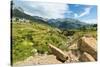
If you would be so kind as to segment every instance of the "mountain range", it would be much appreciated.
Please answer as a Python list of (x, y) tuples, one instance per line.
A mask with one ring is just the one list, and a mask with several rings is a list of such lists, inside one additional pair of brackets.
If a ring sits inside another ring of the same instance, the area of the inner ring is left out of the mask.
[(76, 19), (70, 18), (65, 18), (51, 19), (44, 18), (37, 16), (32, 16), (25, 13), (23, 9), (19, 7), (20, 8), (16, 8), (12, 9), (12, 17), (16, 17), (22, 19), (24, 18), (25, 19), (33, 21), (39, 21), (37, 22), (48, 24), (48, 25), (62, 29), (77, 29), (84, 26), (86, 26), (90, 25), (84, 22), (82, 22)]

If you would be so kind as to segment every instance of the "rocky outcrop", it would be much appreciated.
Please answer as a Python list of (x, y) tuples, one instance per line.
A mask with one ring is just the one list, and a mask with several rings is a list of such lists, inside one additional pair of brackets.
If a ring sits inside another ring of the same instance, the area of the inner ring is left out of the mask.
[(90, 62), (95, 61), (95, 60), (91, 55), (86, 52), (85, 52), (80, 56), (79, 60), (83, 62), (91, 61)]
[[(78, 59), (80, 55), (79, 56), (79, 51), (74, 50), (70, 50), (66, 52), (64, 52), (67, 56), (68, 54), (68, 61), (67, 59), (65, 63), (72, 63), (79, 62), (79, 59)], [(74, 51), (75, 51), (75, 52), (74, 53)]]
[[(93, 56), (93, 59), (94, 57), (96, 61), (97, 59), (97, 48), (96, 39), (92, 37), (82, 37), (78, 42), (78, 47), (80, 51), (89, 53), (89, 54)], [(84, 54), (83, 53), (83, 55), (84, 55)]]
[[(49, 45), (50, 48), (53, 54), (59, 59), (66, 62), (79, 62), (80, 61), (85, 62), (92, 61), (90, 62), (98, 60), (97, 59), (97, 46), (96, 39), (90, 36), (85, 36), (81, 38), (80, 38), (77, 43), (78, 44), (75, 44), (71, 46), (73, 47), (69, 47), (69, 51), (66, 52), (66, 53), (61, 50), (58, 48), (50, 44)], [(77, 45), (77, 49), (74, 49), (76, 46)]]
[(56, 47), (50, 44), (49, 45), (49, 46), (52, 52), (56, 57), (58, 59), (64, 62), (65, 61), (68, 59), (68, 55), (67, 57), (66, 55), (63, 51)]

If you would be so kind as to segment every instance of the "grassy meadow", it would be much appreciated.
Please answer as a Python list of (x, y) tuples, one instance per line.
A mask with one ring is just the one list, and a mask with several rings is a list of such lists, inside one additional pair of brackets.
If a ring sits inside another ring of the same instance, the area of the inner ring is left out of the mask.
[[(96, 38), (97, 34), (96, 29), (87, 29), (89, 30), (85, 29), (77, 30), (78, 29), (69, 30), (69, 32), (66, 31), (68, 30), (64, 30), (64, 31), (54, 27), (52, 27), (46, 24), (34, 22), (33, 20), (33, 23), (26, 23), (28, 22), (24, 23), (14, 22), (10, 23), (12, 24), (12, 62), (15, 63), (15, 62), (23, 60), (30, 56), (37, 54), (49, 54), (51, 53), (48, 47), (49, 42), (50, 43), (63, 50), (67, 50), (66, 44), (67, 45), (68, 45), (67, 42), (68, 42), (75, 39), (79, 36), (82, 36), (86, 34), (89, 34)], [(70, 35), (71, 31), (72, 33), (74, 30), (74, 33)], [(68, 38), (69, 36), (70, 38), (70, 39)]]

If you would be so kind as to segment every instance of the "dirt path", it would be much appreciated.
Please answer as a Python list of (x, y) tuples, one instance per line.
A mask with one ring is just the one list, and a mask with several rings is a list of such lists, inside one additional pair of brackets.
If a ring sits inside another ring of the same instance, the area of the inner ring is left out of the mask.
[(21, 66), (22, 65), (29, 65), (27, 66), (32, 65), (36, 65), (49, 64), (58, 64), (63, 63), (56, 59), (56, 56), (52, 55), (46, 55), (44, 56), (34, 56), (36, 57), (31, 56), (24, 60), (25, 61), (20, 61), (14, 64), (15, 65)]
[(24, 66), (37, 65), (41, 65), (52, 64), (56, 64), (67, 63), (78, 62), (78, 57), (76, 57), (72, 51), (67, 51), (69, 52), (63, 52), (66, 53), (69, 57), (68, 61), (67, 59), (66, 62), (62, 62), (58, 60), (57, 60), (55, 55), (48, 55), (34, 56), (35, 57), (31, 56), (29, 57), (23, 61), (20, 61), (14, 64), (15, 67), (16, 65), (19, 66)]

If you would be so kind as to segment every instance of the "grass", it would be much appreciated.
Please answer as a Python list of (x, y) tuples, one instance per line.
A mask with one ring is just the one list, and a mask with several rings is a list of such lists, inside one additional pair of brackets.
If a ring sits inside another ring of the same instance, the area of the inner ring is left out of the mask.
[(58, 32), (59, 31), (60, 31), (59, 29), (51, 27), (45, 24), (41, 24), (37, 23), (34, 22), (30, 24), (31, 23), (19, 23), (16, 22), (12, 23), (12, 53), (13, 51), (12, 55), (13, 61), (12, 59), (13, 63), (14, 63), (18, 61), (23, 60), (28, 57), (36, 53), (37, 52), (41, 54), (47, 53), (49, 54), (50, 52), (48, 48), (48, 43), (50, 43), (58, 47), (61, 45), (65, 45), (65, 44), (67, 40), (66, 36), (63, 35)]
[[(52, 27), (48, 25), (41, 23), (34, 22), (32, 23), (24, 23), (12, 22), (12, 59), (13, 63), (26, 59), (28, 57), (33, 55), (33, 57), (36, 53), (43, 54), (45, 53), (50, 54), (50, 49), (49, 51), (48, 44), (50, 43), (63, 50), (67, 50), (66, 46), (68, 41), (71, 41), (69, 40), (68, 40), (67, 36), (63, 34), (61, 30), (57, 28)], [(73, 37), (72, 40), (76, 39), (78, 36), (82, 36), (86, 34), (89, 34), (96, 38), (97, 38), (97, 34), (96, 30), (84, 30), (86, 31), (80, 30), (72, 30), (70, 31), (75, 31), (75, 33), (71, 36)]]

